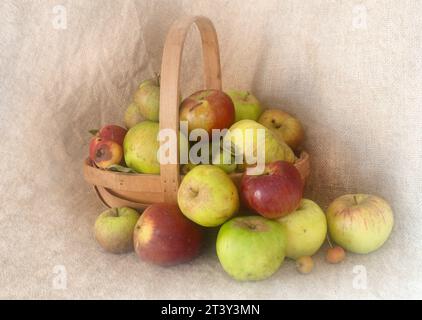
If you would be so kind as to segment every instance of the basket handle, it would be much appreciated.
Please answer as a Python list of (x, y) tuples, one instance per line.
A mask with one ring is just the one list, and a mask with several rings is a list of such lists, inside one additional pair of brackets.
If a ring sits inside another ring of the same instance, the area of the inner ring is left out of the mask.
[[(196, 24), (200, 32), (202, 45), (204, 77), (204, 84), (206, 89), (216, 89), (221, 90), (222, 86), (219, 50), (217, 35), (214, 27), (212, 23), (208, 18), (201, 16), (188, 16), (177, 20), (172, 25), (167, 35), (164, 47), (161, 68), (160, 97), (160, 130), (165, 129), (171, 129), (178, 133), (179, 131), (179, 79), (182, 53), (186, 36), (192, 24)], [(179, 163), (175, 164), (161, 164), (160, 169), (162, 191), (164, 195), (164, 201), (168, 203), (177, 203), (177, 193), (180, 182)], [(177, 152), (177, 162), (179, 162), (179, 152)]]

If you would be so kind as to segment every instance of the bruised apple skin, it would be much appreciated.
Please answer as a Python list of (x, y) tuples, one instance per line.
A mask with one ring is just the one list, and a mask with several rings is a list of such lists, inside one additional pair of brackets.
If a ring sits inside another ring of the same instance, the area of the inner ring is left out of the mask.
[(135, 251), (142, 260), (164, 266), (168, 266), (188, 261), (196, 257), (199, 253), (202, 245), (203, 237), (202, 231), (200, 227), (189, 220), (183, 215), (177, 205), (167, 204), (162, 203), (160, 204), (153, 204), (146, 209), (136, 224), (133, 237)]
[(299, 172), (293, 165), (285, 161), (277, 161), (266, 165), (263, 175), (248, 175), (246, 171), (242, 177), (240, 190), (243, 202), (250, 208), (267, 218), (272, 219), (280, 218), (287, 215), (295, 210), (299, 207), (303, 194), (304, 185)]
[(96, 145), (94, 152), (94, 161), (97, 166), (101, 168), (106, 168), (112, 165), (116, 164), (120, 164), (123, 158), (123, 151), (122, 146), (115, 142), (110, 140), (100, 140)]
[(189, 131), (200, 128), (206, 130), (210, 134), (212, 133), (212, 129), (222, 129), (229, 128), (233, 123), (235, 119), (235, 111), (233, 103), (230, 97), (222, 91), (211, 89), (209, 90), (202, 90), (195, 93), (183, 100), (180, 107), (180, 121), (188, 121)]

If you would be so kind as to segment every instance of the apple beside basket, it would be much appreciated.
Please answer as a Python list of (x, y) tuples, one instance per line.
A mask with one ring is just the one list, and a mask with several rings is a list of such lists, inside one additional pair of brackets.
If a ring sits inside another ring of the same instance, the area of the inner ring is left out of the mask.
[[(160, 110), (160, 117), (159, 121), (160, 129), (171, 129), (179, 132), (179, 78), (182, 52), (185, 39), (191, 25), (195, 24), (200, 32), (202, 43), (205, 88), (222, 90), (219, 49), (217, 36), (214, 26), (208, 18), (201, 16), (187, 16), (176, 21), (171, 27), (167, 35), (163, 52), (161, 71)], [(138, 209), (144, 209), (150, 204), (163, 202), (172, 203), (177, 203), (177, 191), (181, 180), (179, 164), (162, 164), (160, 168), (160, 175), (124, 173), (104, 170), (94, 167), (89, 158), (84, 161), (84, 176), (86, 181), (94, 186), (95, 191), (102, 202), (109, 207), (117, 207), (126, 206)], [(308, 177), (310, 171), (309, 156), (306, 152), (302, 151), (296, 160), (295, 165), (304, 180)], [(242, 175), (242, 173), (234, 173), (229, 175), (238, 186)]]

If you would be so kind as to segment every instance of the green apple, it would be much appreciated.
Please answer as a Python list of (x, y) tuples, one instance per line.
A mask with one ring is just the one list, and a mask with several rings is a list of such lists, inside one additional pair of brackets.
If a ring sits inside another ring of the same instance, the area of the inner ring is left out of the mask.
[[(220, 150), (215, 154), (213, 154), (212, 159), (212, 164), (220, 168), (228, 174), (232, 173), (236, 170), (237, 166), (235, 162), (235, 158), (233, 157), (229, 151), (224, 150)], [(230, 163), (225, 163), (228, 162), (224, 160), (228, 159)]]
[(365, 194), (348, 194), (335, 199), (329, 206), (327, 210), (327, 219), (330, 238), (339, 245), (345, 249), (354, 253), (366, 254), (374, 251), (381, 247), (388, 238), (392, 230), (394, 222), (393, 213), (391, 208), (385, 200), (377, 196)]
[[(157, 122), (148, 121), (146, 120), (129, 129), (124, 139), (123, 146), (125, 161), (127, 166), (140, 173), (156, 174), (160, 174), (160, 164), (157, 155), (160, 146), (160, 142), (158, 141), (159, 125)], [(180, 134), (179, 143), (179, 151), (186, 154), (188, 149), (188, 142), (186, 137), (182, 134)]]
[(277, 222), (258, 216), (248, 216), (244, 217), (237, 217), (225, 223), (220, 229), (218, 233), (216, 245), (217, 255), (222, 266), (225, 271), (236, 280), (244, 281), (253, 280), (262, 280), (269, 277), (276, 272), (284, 261), (287, 237), (284, 226)]
[(258, 121), (260, 123), (271, 130), (277, 138), (283, 140), (287, 144), (293, 149), (296, 149), (300, 146), (304, 139), (304, 131), (302, 126), (299, 120), (287, 113), (281, 110), (277, 109), (266, 109), (261, 115)]
[(239, 207), (239, 197), (237, 189), (235, 185), (231, 179), (222, 169), (212, 165), (198, 165), (186, 174), (181, 183), (178, 192), (178, 203), (181, 210), (186, 217), (198, 224), (207, 227), (214, 227), (220, 225), (233, 216)]
[(156, 79), (151, 79), (143, 81), (135, 93), (133, 99), (139, 109), (140, 114), (146, 119), (152, 121), (159, 121), (159, 110), (160, 90), (160, 86), (159, 79), (158, 75)]
[(226, 92), (232, 100), (235, 108), (235, 122), (246, 119), (257, 121), (262, 112), (262, 109), (260, 103), (255, 96), (248, 91), (230, 90)]
[(131, 103), (127, 108), (124, 115), (124, 121), (126, 128), (130, 129), (131, 128), (144, 120), (142, 116), (139, 111), (137, 104), (133, 103)]
[(327, 232), (327, 223), (325, 215), (321, 208), (313, 201), (306, 199), (302, 199), (297, 210), (277, 220), (286, 227), (287, 239), (286, 256), (292, 259), (297, 259), (304, 256), (311, 256), (317, 252), (325, 240)]
[(140, 214), (134, 209), (126, 207), (122, 207), (120, 208), (112, 208), (107, 210), (100, 214), (96, 220), (94, 228), (95, 232), (95, 237), (97, 241), (106, 251), (114, 253), (125, 253), (133, 250), (133, 236), (134, 228), (140, 216)]
[(233, 124), (230, 128), (230, 134), (229, 136), (232, 152), (236, 152), (240, 154), (257, 157), (259, 144), (258, 137), (258, 130), (263, 130), (265, 137), (265, 163), (269, 163), (280, 160), (286, 161), (293, 164), (295, 160), (295, 156), (292, 150), (287, 144), (282, 141), (277, 139), (269, 129), (253, 120), (242, 120)]

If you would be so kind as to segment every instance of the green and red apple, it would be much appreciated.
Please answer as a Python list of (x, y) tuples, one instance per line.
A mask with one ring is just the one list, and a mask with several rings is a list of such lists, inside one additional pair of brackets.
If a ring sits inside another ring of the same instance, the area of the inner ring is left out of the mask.
[(155, 79), (151, 79), (143, 81), (140, 85), (135, 93), (133, 98), (134, 102), (139, 108), (139, 112), (143, 118), (148, 120), (157, 122), (159, 119), (160, 90), (160, 83), (158, 75)]
[(364, 254), (372, 252), (376, 250), (382, 246), (388, 238), (392, 230), (394, 222), (393, 213), (391, 208), (385, 200), (377, 196), (365, 194), (348, 194), (335, 199), (329, 206), (327, 210), (327, 219), (330, 238), (339, 245), (350, 252)]
[(136, 210), (126, 207), (122, 207), (120, 208), (112, 208), (107, 210), (100, 214), (96, 220), (94, 228), (95, 232), (95, 237), (97, 241), (106, 251), (114, 253), (125, 253), (133, 250), (133, 232), (140, 215)]
[(256, 97), (248, 91), (231, 90), (227, 91), (228, 96), (229, 95), (233, 102), (235, 110), (235, 122), (247, 119), (257, 121), (262, 112), (262, 109), (260, 103)]
[(178, 203), (181, 210), (185, 216), (199, 225), (207, 227), (214, 227), (220, 225), (233, 216), (239, 207), (239, 197), (237, 189), (235, 185), (231, 179), (222, 169), (212, 165), (198, 165), (186, 174), (181, 183), (178, 192)]
[(288, 145), (294, 150), (296, 150), (304, 140), (304, 131), (302, 126), (299, 120), (287, 113), (281, 110), (277, 109), (266, 109), (261, 115), (258, 121), (260, 123), (266, 127), (271, 130), (278, 139), (284, 141)]
[(213, 129), (224, 129), (229, 127), (233, 124), (235, 117), (235, 112), (233, 103), (230, 97), (222, 91), (213, 89), (206, 90), (203, 90), (196, 92), (182, 101), (180, 108), (180, 121), (187, 121), (189, 132), (195, 129), (204, 129), (209, 134), (211, 134)]
[(133, 235), (133, 241), (136, 252), (140, 258), (146, 261), (165, 266), (172, 265), (188, 261), (197, 256), (200, 252), (203, 237), (201, 228), (184, 216), (176, 205), (160, 203), (151, 205), (146, 209), (137, 223)]
[(247, 171), (243, 174), (241, 181), (240, 189), (242, 200), (247, 206), (266, 218), (273, 219), (279, 218), (287, 215), (298, 208), (303, 195), (303, 191), (304, 185), (300, 174), (294, 165), (285, 161), (277, 161), (266, 165), (263, 174), (259, 175), (249, 175)]
[(247, 216), (232, 219), (224, 224), (220, 229), (217, 236), (216, 249), (219, 260), (224, 270), (233, 278), (240, 281), (262, 280), (269, 277), (277, 271), (284, 261), (287, 238), (284, 228), (280, 223), (263, 218), (259, 216)]
[(327, 232), (327, 224), (325, 215), (321, 208), (314, 202), (308, 199), (302, 199), (298, 208), (293, 212), (277, 220), (285, 227), (287, 235), (287, 239), (286, 256), (292, 259), (297, 259), (304, 256), (311, 256), (316, 253), (325, 241)]
[(95, 136), (91, 139), (89, 148), (89, 152), (90, 158), (98, 167), (103, 168), (107, 168), (111, 165), (120, 164), (123, 158), (123, 151), (122, 146), (124, 138), (128, 130), (116, 125), (108, 125), (103, 127), (99, 131), (93, 130), (95, 132)]

